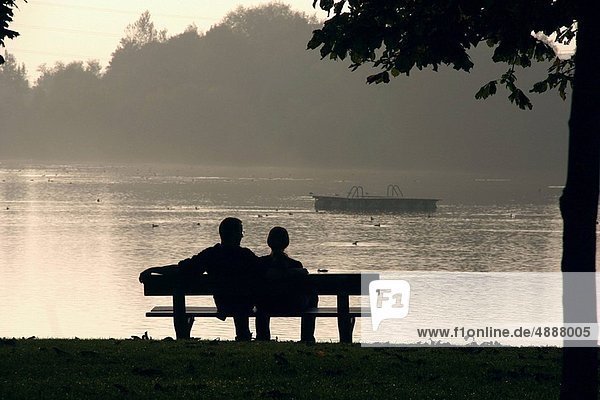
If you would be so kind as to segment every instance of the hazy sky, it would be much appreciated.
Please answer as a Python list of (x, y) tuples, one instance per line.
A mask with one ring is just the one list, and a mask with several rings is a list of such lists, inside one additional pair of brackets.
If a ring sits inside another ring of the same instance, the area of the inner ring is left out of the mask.
[[(167, 29), (169, 35), (181, 33), (189, 24), (195, 24), (202, 33), (208, 30), (212, 25), (216, 24), (230, 11), (241, 5), (248, 7), (273, 2), (260, 0), (85, 0), (27, 0), (29, 2), (17, 1), (19, 8), (16, 12), (12, 27), (22, 35), (14, 40), (8, 40), (6, 50), (15, 55), (19, 63), (25, 63), (30, 77), (36, 79), (38, 66), (44, 63), (50, 66), (57, 61), (68, 61), (98, 59), (105, 68), (124, 33), (125, 27), (136, 20), (143, 11), (148, 10), (157, 29)], [(312, 0), (288, 0), (282, 3), (290, 4), (293, 9), (323, 18), (327, 15), (312, 8)]]

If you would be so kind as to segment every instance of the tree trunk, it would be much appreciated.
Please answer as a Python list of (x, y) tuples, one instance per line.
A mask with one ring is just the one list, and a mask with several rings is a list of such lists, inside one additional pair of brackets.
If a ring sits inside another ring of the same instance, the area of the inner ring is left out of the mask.
[[(579, 2), (578, 19), (577, 49), (575, 61), (576, 66), (569, 127), (569, 146), (567, 179), (564, 191), (560, 201), (560, 208), (564, 223), (563, 240), (562, 270), (564, 279), (563, 292), (564, 319), (566, 323), (582, 322), (589, 323), (596, 323), (596, 289), (595, 285), (596, 231), (598, 208), (600, 151), (600, 53), (597, 49), (597, 44), (600, 37), (600, 4), (596, 1), (584, 1)], [(569, 347), (569, 342), (565, 341), (562, 370), (561, 399), (598, 399), (598, 358), (595, 339), (587, 343), (591, 347)], [(570, 273), (575, 272), (589, 273), (587, 278)]]

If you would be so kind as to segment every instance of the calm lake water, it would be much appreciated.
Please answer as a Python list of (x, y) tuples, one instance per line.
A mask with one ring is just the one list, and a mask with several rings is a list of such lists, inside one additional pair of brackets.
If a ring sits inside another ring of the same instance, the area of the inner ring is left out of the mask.
[[(289, 229), (291, 242), (288, 253), (302, 262), (312, 273), (324, 268), (332, 272), (355, 271), (535, 271), (560, 271), (562, 224), (557, 205), (558, 190), (533, 188), (540, 195), (533, 203), (511, 192), (516, 186), (502, 180), (463, 178), (476, 186), (490, 184), (489, 190), (504, 195), (498, 203), (458, 201), (452, 189), (444, 189), (425, 174), (410, 181), (404, 195), (411, 197), (429, 196), (447, 198), (433, 214), (383, 215), (363, 215), (316, 213), (309, 193), (342, 192), (365, 179), (403, 184), (380, 174), (360, 176), (333, 172), (317, 176), (309, 171), (286, 171), (275, 169), (233, 170), (224, 168), (66, 165), (30, 165), (0, 162), (0, 263), (2, 272), (0, 303), (3, 307), (0, 329), (0, 337), (127, 337), (148, 332), (154, 339), (174, 335), (170, 319), (148, 319), (143, 314), (155, 304), (169, 305), (169, 298), (145, 298), (137, 274), (147, 267), (174, 263), (218, 242), (217, 225), (225, 216), (236, 216), (244, 221), (245, 235), (243, 244), (260, 255), (267, 254), (266, 235), (271, 227), (279, 225)], [(232, 339), (232, 321), (203, 320), (196, 323), (192, 333), (195, 337)], [(299, 319), (273, 321), (272, 334), (282, 339), (298, 339)], [(335, 321), (318, 321), (317, 340), (338, 340)]]

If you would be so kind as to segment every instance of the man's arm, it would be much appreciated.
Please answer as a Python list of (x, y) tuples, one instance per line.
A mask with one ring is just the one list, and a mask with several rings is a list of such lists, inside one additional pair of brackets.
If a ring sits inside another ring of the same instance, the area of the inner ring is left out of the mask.
[(168, 266), (156, 267), (152, 267), (147, 269), (140, 273), (139, 280), (142, 284), (149, 277), (153, 274), (161, 275), (166, 276), (171, 276), (179, 273), (179, 269), (178, 265), (166, 265)]
[(292, 259), (291, 262), (290, 268), (287, 269), (287, 271), (290, 275), (291, 276), (296, 276), (307, 275), (310, 273), (309, 272), (303, 265), (300, 261)]
[(267, 266), (264, 276), (270, 280), (278, 280), (297, 277), (298, 276), (303, 276), (309, 274), (308, 270), (303, 267), (302, 263), (296, 260), (289, 258), (286, 263), (285, 267), (272, 267)]
[(298, 268), (294, 268), (288, 269), (286, 270), (286, 274), (291, 277), (295, 276), (299, 276), (308, 275), (309, 273), (310, 272), (306, 269), (302, 267)]
[(195, 255), (189, 258), (182, 260), (178, 262), (177, 267), (179, 267), (181, 272), (186, 273), (202, 274), (207, 272), (206, 267), (207, 264), (210, 263), (212, 248), (208, 248)]

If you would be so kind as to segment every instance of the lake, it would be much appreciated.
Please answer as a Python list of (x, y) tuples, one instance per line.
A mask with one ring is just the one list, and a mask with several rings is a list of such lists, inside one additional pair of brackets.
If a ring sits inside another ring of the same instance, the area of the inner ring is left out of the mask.
[[(289, 255), (303, 262), (312, 274), (323, 268), (333, 272), (356, 271), (555, 272), (560, 270), (562, 224), (557, 204), (558, 189), (544, 181), (537, 186), (515, 180), (488, 178), (482, 175), (458, 175), (451, 177), (429, 172), (392, 172), (320, 171), (267, 168), (234, 169), (217, 167), (92, 165), (43, 165), (2, 161), (0, 166), (0, 260), (2, 271), (0, 302), (3, 306), (0, 337), (64, 337), (97, 338), (139, 336), (147, 331), (152, 338), (174, 336), (170, 319), (147, 319), (143, 314), (155, 304), (169, 305), (169, 298), (145, 298), (137, 276), (144, 268), (174, 263), (218, 242), (217, 227), (225, 216), (236, 216), (244, 222), (245, 236), (242, 244), (260, 255), (267, 254), (266, 237), (271, 226), (285, 226), (290, 234)], [(400, 184), (406, 196), (443, 198), (436, 213), (429, 214), (373, 215), (315, 213), (311, 193), (345, 193), (351, 186), (365, 182), (384, 193), (387, 183)], [(233, 339), (232, 322), (204, 320), (197, 322), (192, 333), (195, 337)], [(283, 340), (298, 338), (300, 320), (274, 320), (271, 333)], [(318, 321), (317, 340), (338, 340), (335, 321)]]

